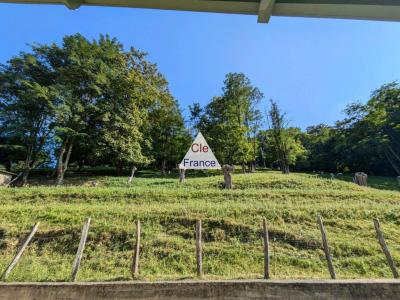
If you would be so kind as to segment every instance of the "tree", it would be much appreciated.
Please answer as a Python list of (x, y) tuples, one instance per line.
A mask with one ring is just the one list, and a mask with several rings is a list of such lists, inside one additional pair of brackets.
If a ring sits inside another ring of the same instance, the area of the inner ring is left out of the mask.
[[(5, 65), (0, 65), (0, 114), (1, 136), (10, 140), (19, 142), (18, 148), (19, 152), (25, 153), (22, 176), (21, 175), (20, 185), (26, 185), (30, 171), (42, 163), (48, 157), (44, 150), (47, 142), (54, 129), (54, 119), (57, 112), (57, 104), (59, 101), (59, 90), (54, 79), (54, 73), (49, 68), (45, 59), (40, 52), (34, 49), (33, 53), (22, 53), (18, 56), (12, 59)], [(23, 150), (19, 148), (23, 146)]]
[(337, 172), (337, 159), (335, 151), (335, 129), (332, 127), (325, 124), (317, 124), (319, 125), (309, 126), (304, 133), (301, 134), (301, 142), (308, 153), (307, 157), (300, 159), (296, 166), (299, 170), (316, 171), (324, 171)]
[(400, 175), (400, 86), (394, 82), (383, 86), (379, 89), (373, 92), (371, 100), (367, 104), (367, 110), (366, 121), (371, 123), (373, 128), (375, 128), (375, 136), (381, 143), (381, 147), (378, 148), (383, 150), (382, 151), (389, 165), (390, 165), (397, 175)]
[[(118, 58), (114, 55), (123, 47), (118, 43), (105, 37), (101, 37), (99, 42), (94, 41), (90, 42), (82, 36), (78, 34), (71, 36), (66, 36), (63, 40), (62, 48), (55, 45), (41, 47), (42, 51), (47, 55), (47, 59), (58, 76), (57, 80), (63, 88), (64, 102), (59, 106), (63, 112), (57, 120), (56, 135), (56, 141), (58, 145), (56, 173), (57, 172), (56, 185), (61, 185), (68, 167), (70, 158), (75, 145), (85, 140), (88, 142), (94, 142), (98, 115), (98, 103), (103, 97), (103, 89), (109, 82), (106, 74), (109, 70), (113, 70), (114, 63), (119, 63)], [(106, 53), (110, 55), (106, 58)]]
[(205, 108), (201, 108), (200, 104), (194, 104), (190, 109), (195, 128), (201, 131), (214, 151), (217, 158), (224, 164), (242, 164), (242, 167), (255, 160), (254, 146), (256, 133), (259, 127), (261, 120), (261, 116), (257, 108), (258, 103), (263, 97), (262, 93), (255, 87), (253, 87), (249, 79), (243, 73), (229, 73), (225, 78), (222, 96), (214, 97), (210, 103)]
[[(303, 134), (299, 128), (290, 127), (282, 130), (285, 138), (286, 143), (288, 151), (288, 161), (289, 167), (297, 168), (298, 164), (302, 162), (307, 160), (307, 151), (302, 144), (301, 139)], [(266, 167), (267, 165), (271, 167), (278, 166), (281, 168), (279, 152), (276, 149), (275, 141), (274, 136), (274, 131), (271, 129), (264, 131), (260, 131), (257, 138), (258, 138), (260, 147), (259, 149), (258, 160), (262, 165)]]
[(85, 157), (103, 162), (108, 162), (116, 167), (120, 172), (124, 166), (137, 164), (144, 165), (148, 164), (151, 158), (146, 153), (151, 143), (151, 138), (143, 134), (148, 126), (150, 108), (157, 101), (161, 102), (169, 96), (166, 79), (158, 72), (156, 65), (146, 62), (146, 54), (133, 48), (125, 52), (121, 43), (107, 36), (100, 36), (99, 40), (90, 41), (78, 34), (64, 38), (62, 46), (54, 45), (37, 47), (46, 58), (51, 67), (57, 75), (57, 83), (62, 86), (63, 96), (63, 102), (58, 105), (61, 112), (56, 119), (55, 139), (57, 146), (57, 174), (56, 185), (61, 185), (68, 167), (71, 157), (81, 163), (84, 159), (73, 154), (73, 148), (89, 151), (80, 153)]
[(289, 167), (290, 162), (289, 159), (290, 152), (288, 135), (285, 127), (287, 126), (285, 118), (285, 114), (281, 113), (281, 111), (277, 103), (271, 100), (271, 107), (269, 111), (269, 122), (271, 139), (273, 150), (278, 160), (282, 173), (287, 174), (290, 172)]
[(150, 110), (149, 115), (150, 119), (148, 133), (151, 138), (151, 154), (157, 167), (160, 168), (162, 173), (165, 174), (166, 170), (176, 167), (176, 166), (185, 154), (190, 144), (191, 137), (190, 136), (184, 125), (184, 121), (180, 110), (177, 101), (171, 97), (167, 97), (165, 101), (155, 103)]

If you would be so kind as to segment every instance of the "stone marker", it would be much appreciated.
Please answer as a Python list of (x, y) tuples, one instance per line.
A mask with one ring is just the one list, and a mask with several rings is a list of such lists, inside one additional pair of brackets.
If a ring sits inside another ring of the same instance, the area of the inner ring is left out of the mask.
[(13, 177), (17, 175), (16, 174), (5, 171), (0, 170), (0, 186), (5, 186), (9, 185), (12, 180)]
[(228, 165), (224, 165), (222, 168), (224, 175), (224, 185), (225, 189), (231, 189), (233, 188), (232, 177), (232, 173), (234, 170), (234, 166)]
[(94, 180), (92, 181), (88, 181), (83, 184), (83, 186), (88, 187), (95, 187), (99, 186), (99, 182)]
[(184, 183), (185, 181), (185, 171), (187, 171), (183, 168), (180, 168), (179, 171), (179, 175), (180, 183)]
[(368, 175), (362, 172), (359, 172), (355, 173), (354, 179), (354, 183), (355, 183), (361, 186), (367, 186), (367, 183)]

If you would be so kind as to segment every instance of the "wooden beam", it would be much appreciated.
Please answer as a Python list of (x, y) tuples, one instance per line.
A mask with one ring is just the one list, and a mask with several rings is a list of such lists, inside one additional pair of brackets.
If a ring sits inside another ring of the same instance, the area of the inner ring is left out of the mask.
[(333, 264), (331, 255), (328, 242), (326, 231), (324, 226), (323, 221), (321, 216), (318, 216), (318, 223), (320, 228), (322, 239), (324, 251), (327, 262), (328, 268), (331, 278), (332, 279), (336, 279), (336, 275), (335, 270)]
[(270, 263), (269, 246), (269, 242), (268, 225), (266, 220), (264, 217), (263, 222), (263, 231), (264, 251), (264, 279), (270, 279)]
[(139, 219), (136, 223), (136, 242), (134, 255), (133, 260), (132, 271), (132, 275), (134, 279), (138, 279), (139, 277), (139, 268), (140, 250), (141, 230), (141, 224)]
[(275, 3), (275, 0), (261, 0), (259, 8), (258, 19), (258, 23), (269, 23), (270, 18), (272, 14)]
[(38, 229), (39, 225), (39, 223), (37, 223), (32, 229), (30, 233), (24, 242), (14, 258), (3, 274), (1, 278), (2, 280), (6, 280), (10, 274), (17, 264), (22, 255)]
[(396, 265), (388, 248), (382, 232), (381, 230), (380, 223), (378, 219), (374, 219), (374, 225), (377, 239), (386, 258), (392, 272), (394, 278), (399, 278), (399, 274), (397, 270)]
[(195, 232), (196, 242), (196, 252), (197, 272), (197, 276), (200, 278), (204, 277), (203, 276), (202, 256), (202, 224), (201, 220), (196, 220)]
[(91, 220), (90, 218), (87, 218), (82, 230), (81, 237), (79, 245), (73, 265), (71, 276), (71, 281), (75, 282), (76, 280), (77, 274), (79, 270), (80, 264), (82, 258), (83, 252), (86, 242), (89, 229)]
[[(306, 17), (329, 18), (357, 19), (395, 21), (400, 21), (400, 3), (395, 2), (395, 0), (346, 0), (330, 0), (329, 4), (323, 3), (319, 3), (315, 0), (299, 0), (293, 1), (275, 0), (261, 0), (265, 5), (275, 1), (272, 11), (272, 15), (277, 16)], [(226, 1), (214, 0), (210, 1), (198, 0), (0, 0), (0, 3), (41, 4), (63, 4), (72, 9), (76, 9), (81, 5), (146, 8), (175, 10), (226, 13), (256, 15), (261, 15), (266, 12), (261, 6), (259, 1)], [(267, 11), (265, 19), (260, 18), (265, 24), (268, 20), (270, 15)], [(358, 4), (362, 2), (365, 4)]]

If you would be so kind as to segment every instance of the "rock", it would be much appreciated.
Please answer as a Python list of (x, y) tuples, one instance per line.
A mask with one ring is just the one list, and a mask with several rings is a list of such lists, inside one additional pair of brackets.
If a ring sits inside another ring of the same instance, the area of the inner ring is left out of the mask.
[(98, 181), (88, 181), (84, 183), (83, 186), (88, 187), (97, 187), (99, 185)]
[(12, 180), (15, 175), (16, 177), (16, 174), (5, 171), (0, 170), (0, 186), (7, 186)]

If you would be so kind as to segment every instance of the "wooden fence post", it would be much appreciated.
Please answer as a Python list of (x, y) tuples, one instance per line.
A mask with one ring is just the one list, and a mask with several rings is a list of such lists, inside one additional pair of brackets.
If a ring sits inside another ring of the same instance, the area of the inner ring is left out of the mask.
[(378, 219), (374, 219), (374, 225), (376, 233), (376, 236), (384, 254), (385, 254), (388, 263), (391, 269), (394, 278), (399, 278), (399, 274), (396, 267), (395, 262), (394, 262), (390, 252), (385, 241), (383, 234), (380, 228), (380, 223)]
[(264, 279), (270, 279), (270, 265), (269, 246), (269, 238), (267, 222), (265, 218), (263, 220), (263, 230), (264, 250)]
[(320, 215), (318, 218), (318, 222), (320, 229), (322, 237), (323, 246), (328, 267), (331, 278), (332, 279), (336, 279), (336, 276), (333, 264), (332, 259), (329, 248), (328, 241), (325, 228), (323, 222), (322, 218)]
[(201, 220), (196, 220), (195, 234), (196, 236), (196, 253), (197, 271), (197, 275), (199, 278), (203, 277), (202, 257), (202, 224)]
[(139, 275), (139, 268), (140, 250), (141, 230), (141, 224), (139, 219), (136, 223), (136, 240), (135, 251), (133, 259), (132, 271), (132, 275), (134, 279), (138, 279)]
[(87, 238), (89, 228), (91, 220), (90, 218), (87, 218), (82, 230), (81, 237), (79, 245), (73, 265), (71, 276), (71, 281), (76, 281), (77, 274), (79, 270), (80, 264), (82, 258), (83, 252)]
[(128, 182), (127, 182), (129, 186), (131, 184), (134, 178), (135, 172), (137, 171), (137, 167), (133, 166), (131, 172), (131, 176), (128, 178)]
[(20, 248), (15, 256), (12, 261), (2, 275), (1, 279), (4, 280), (6, 280), (14, 268), (17, 264), (22, 255), (38, 229), (39, 225), (39, 222), (35, 224), (30, 233)]

